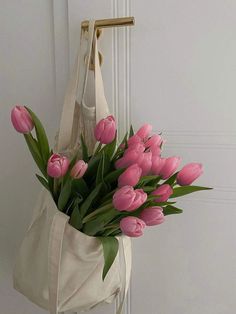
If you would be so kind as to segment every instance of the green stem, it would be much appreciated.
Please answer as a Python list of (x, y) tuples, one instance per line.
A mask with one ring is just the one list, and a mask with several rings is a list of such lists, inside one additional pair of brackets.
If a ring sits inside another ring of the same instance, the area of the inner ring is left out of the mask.
[(57, 202), (58, 200), (58, 193), (57, 192), (58, 188), (58, 184), (57, 179), (54, 179), (53, 182), (53, 194), (56, 200)]
[(116, 192), (117, 188), (115, 189), (110, 192), (104, 197), (102, 198), (101, 203), (102, 204), (103, 204), (108, 201), (111, 196), (114, 196), (112, 195)]
[(40, 153), (37, 141), (34, 139), (31, 133), (27, 133), (29, 134), (24, 134), (24, 137), (25, 139), (31, 154), (33, 158), (39, 169), (45, 178), (47, 179), (47, 176), (46, 165), (42, 159), (41, 153)]
[(88, 215), (84, 217), (83, 221), (81, 222), (86, 223), (92, 219), (90, 218), (92, 218), (98, 214), (100, 214), (107, 211), (108, 210), (112, 209), (113, 207), (111, 201), (110, 203), (106, 205), (99, 208)]
[[(120, 227), (121, 226), (118, 225), (114, 226), (110, 228), (108, 228), (112, 230), (108, 230), (103, 233), (103, 236), (107, 236), (111, 235), (114, 231), (117, 231)], [(105, 227), (104, 229), (109, 229)]]
[(95, 151), (94, 156), (96, 156), (99, 152), (102, 146), (102, 143), (99, 143)]

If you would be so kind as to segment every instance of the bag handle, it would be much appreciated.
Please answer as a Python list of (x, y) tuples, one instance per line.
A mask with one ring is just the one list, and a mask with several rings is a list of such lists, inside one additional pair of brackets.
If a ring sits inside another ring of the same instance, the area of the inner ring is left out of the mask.
[[(72, 74), (72, 75), (67, 87), (63, 106), (61, 119), (59, 131), (58, 135), (57, 148), (58, 151), (63, 151), (69, 146), (72, 132), (75, 106), (78, 88), (78, 85), (82, 86), (86, 86), (86, 81), (87, 79), (85, 75), (86, 73), (86, 69), (89, 65), (89, 62), (91, 54), (93, 40), (94, 34), (94, 23), (95, 23), (92, 19), (89, 23), (88, 36), (88, 40), (85, 40), (85, 31), (81, 30), (80, 42), (80, 46), (79, 51)], [(84, 51), (87, 52), (87, 56), (88, 56), (86, 60), (84, 60)]]
[(48, 268), (49, 290), (49, 310), (50, 314), (58, 314), (58, 307), (59, 285), (59, 279), (61, 259), (62, 247), (64, 235), (65, 227), (69, 219), (69, 216), (65, 216), (64, 214), (58, 211), (53, 217), (50, 232), (49, 238), (48, 257)]
[[(95, 22), (94, 20), (90, 20), (89, 22), (88, 41), (88, 47), (87, 51), (85, 51), (84, 55), (81, 50), (81, 52), (79, 52), (83, 54), (82, 58), (83, 57), (82, 63), (80, 68), (79, 77), (84, 78), (79, 80), (78, 91), (77, 100), (79, 104), (83, 103), (86, 90), (87, 86), (88, 76), (92, 51), (93, 44), (95, 32)], [(85, 33), (84, 33), (85, 35), (87, 34)], [(91, 33), (90, 31), (91, 29)]]
[[(57, 148), (59, 151), (63, 151), (68, 147), (70, 143), (73, 126), (74, 114), (76, 100), (77, 90), (78, 92), (78, 103), (79, 103), (86, 107), (84, 100), (85, 93), (87, 86), (89, 66), (92, 50), (92, 46), (94, 43), (94, 63), (95, 97), (95, 102), (96, 122), (105, 117), (109, 115), (109, 109), (105, 95), (100, 63), (99, 64), (98, 41), (97, 36), (94, 36), (94, 20), (89, 21), (88, 41), (84, 39), (85, 35), (84, 31), (82, 31), (81, 36), (80, 48), (79, 54), (75, 68), (70, 82), (67, 89), (62, 114), (61, 122), (59, 132)], [(86, 58), (84, 61), (84, 56)], [(84, 54), (83, 52), (87, 52)]]
[(95, 86), (95, 97), (96, 117), (96, 122), (109, 115), (109, 109), (105, 95), (104, 87), (99, 59), (98, 44), (98, 40), (96, 35), (94, 39), (94, 40), (95, 66), (94, 72)]

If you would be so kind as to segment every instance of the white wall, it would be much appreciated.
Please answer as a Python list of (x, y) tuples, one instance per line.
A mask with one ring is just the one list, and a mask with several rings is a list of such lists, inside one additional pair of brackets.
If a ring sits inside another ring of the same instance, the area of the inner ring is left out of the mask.
[(29, 302), (22, 296), (12, 289), (12, 268), (16, 252), (21, 242), (30, 219), (34, 202), (40, 186), (36, 181), (33, 175), (35, 170), (31, 157), (25, 145), (23, 138), (13, 130), (10, 121), (10, 111), (14, 103), (28, 104), (40, 117), (44, 122), (52, 141), (57, 126), (61, 103), (56, 103), (53, 24), (53, 11), (52, 2), (46, 0), (38, 1), (22, 0), (5, 1), (1, 0), (0, 5), (0, 117), (0, 143), (1, 147), (0, 164), (1, 173), (0, 180), (1, 217), (0, 224), (0, 314), (18, 314), (45, 313)]
[[(184, 215), (169, 217), (163, 226), (147, 230), (144, 237), (135, 240), (133, 251), (134, 258), (132, 284), (124, 314), (200, 314), (233, 314), (236, 307), (235, 295), (236, 285), (235, 225), (236, 125), (235, 93), (236, 61), (235, 17), (236, 2), (228, 0), (182, 0), (136, 1), (100, 0), (86, 1), (78, 0), (62, 1), (0, 0), (0, 143), (1, 147), (0, 162), (1, 175), (0, 180), (1, 217), (0, 222), (0, 305), (4, 314), (45, 313), (28, 302), (12, 289), (11, 276), (13, 260), (28, 223), (39, 185), (32, 175), (34, 169), (32, 161), (20, 135), (16, 134), (9, 123), (9, 115), (12, 104), (25, 103), (32, 107), (44, 122), (52, 142), (58, 122), (68, 71), (73, 62), (79, 40), (79, 25), (82, 19), (132, 15), (136, 16), (136, 26), (131, 30), (104, 30), (102, 45), (104, 60), (103, 70), (108, 100), (123, 130), (131, 122), (136, 126), (148, 120), (167, 138), (166, 155), (183, 155), (183, 163), (191, 161), (202, 161), (205, 167), (205, 174), (198, 183), (213, 186), (213, 191), (200, 193), (181, 201), (179, 206), (185, 209)], [(97, 314), (114, 312), (112, 306), (104, 310), (92, 311)]]

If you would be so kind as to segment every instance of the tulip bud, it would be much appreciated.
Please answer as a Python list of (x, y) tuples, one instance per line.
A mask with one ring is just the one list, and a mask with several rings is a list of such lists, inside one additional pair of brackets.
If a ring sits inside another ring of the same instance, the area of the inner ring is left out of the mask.
[(144, 152), (146, 153), (142, 153), (137, 161), (138, 164), (142, 170), (142, 176), (148, 175), (151, 169), (152, 165), (152, 153), (150, 152)]
[(119, 176), (118, 181), (118, 186), (121, 187), (127, 185), (131, 186), (135, 186), (139, 181), (142, 173), (142, 169), (137, 165), (139, 164), (134, 164), (130, 166)]
[(157, 202), (166, 202), (173, 193), (173, 190), (171, 186), (167, 184), (162, 184), (164, 185), (159, 186), (156, 190), (151, 193), (153, 195), (157, 195), (157, 198), (154, 200)]
[(70, 174), (74, 179), (78, 179), (82, 177), (83, 177), (83, 176), (86, 171), (88, 167), (88, 164), (83, 161), (84, 160), (80, 160), (76, 162), (72, 169)]
[(152, 146), (147, 149), (152, 152), (152, 156), (160, 156), (161, 154), (161, 147), (159, 146)]
[(30, 114), (27, 109), (23, 106), (20, 106), (18, 105), (14, 107), (11, 112), (11, 120), (14, 127), (17, 132), (25, 134), (30, 133), (34, 127), (34, 124)]
[(138, 189), (134, 190), (134, 188), (130, 186), (124, 186), (114, 193), (113, 198), (113, 206), (119, 211), (133, 211), (141, 206), (145, 202), (147, 198), (147, 194), (141, 189)]
[(69, 165), (69, 160), (67, 157), (59, 155), (60, 154), (52, 154), (48, 161), (47, 168), (47, 172), (50, 177), (58, 178), (63, 177), (66, 173), (68, 169)]
[(140, 217), (143, 220), (147, 226), (152, 226), (157, 225), (163, 223), (165, 218), (164, 217), (163, 210), (162, 208), (157, 206), (153, 206), (153, 207), (146, 208), (141, 212)]
[(144, 124), (137, 132), (136, 134), (143, 140), (146, 140), (150, 134), (152, 130), (152, 126), (149, 124)]
[(160, 156), (155, 155), (153, 156), (152, 157), (152, 163), (151, 170), (152, 174), (157, 175), (159, 175), (161, 170), (164, 165), (166, 160), (165, 158), (161, 158)]
[(126, 150), (125, 149), (124, 155), (127, 155), (129, 152), (134, 150), (135, 151), (139, 153), (140, 153), (144, 152), (145, 148), (144, 144), (142, 143), (133, 143), (131, 144), (130, 144)]
[(174, 174), (178, 167), (180, 163), (181, 159), (178, 157), (169, 157), (168, 159), (167, 157), (163, 166), (159, 172), (159, 173), (164, 180), (169, 178), (172, 174)]
[(108, 116), (107, 118), (100, 120), (97, 124), (95, 128), (94, 133), (96, 140), (103, 144), (108, 144), (112, 142), (115, 138), (116, 134), (116, 125), (115, 118), (112, 116)]
[(145, 222), (140, 219), (136, 217), (127, 216), (129, 217), (122, 218), (120, 222), (120, 228), (122, 232), (126, 235), (130, 237), (138, 237), (143, 235), (143, 229), (146, 227)]
[(138, 144), (135, 149), (134, 147), (133, 149), (129, 148), (124, 152), (124, 156), (116, 161), (115, 166), (117, 169), (120, 168), (126, 168), (135, 163), (137, 163), (137, 161), (140, 156), (141, 152), (143, 152), (145, 148), (144, 147), (144, 146), (140, 144), (140, 145)]
[(143, 143), (142, 139), (136, 134), (134, 135), (129, 138), (127, 144), (128, 142), (128, 147), (131, 145), (135, 144), (139, 144)]
[(163, 140), (162, 139), (160, 135), (156, 134), (152, 135), (145, 143), (145, 147), (148, 148), (155, 146), (161, 147), (160, 146)]
[(202, 164), (198, 163), (190, 163), (186, 165), (179, 171), (179, 172), (177, 176), (177, 183), (182, 186), (189, 185), (194, 181), (203, 173), (203, 169)]

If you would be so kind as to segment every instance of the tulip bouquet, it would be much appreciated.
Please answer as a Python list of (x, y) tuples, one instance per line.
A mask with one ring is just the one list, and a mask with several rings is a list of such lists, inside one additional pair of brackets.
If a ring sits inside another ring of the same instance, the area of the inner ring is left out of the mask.
[[(69, 223), (78, 230), (90, 236), (98, 237), (103, 245), (104, 256), (105, 260), (103, 274), (104, 279), (117, 254), (119, 243), (116, 237), (123, 234), (132, 237), (138, 237), (142, 235), (145, 228), (163, 223), (166, 215), (182, 213), (182, 209), (175, 206), (176, 198), (191, 193), (210, 188), (191, 185), (203, 172), (201, 163), (191, 163), (186, 165), (178, 172), (181, 161), (179, 157), (170, 157), (166, 158), (160, 157), (164, 141), (159, 134), (151, 134), (152, 128), (149, 124), (144, 124), (135, 134), (132, 127), (125, 135), (122, 141), (118, 145), (116, 123), (113, 115), (103, 119), (95, 126), (94, 134), (97, 144), (93, 154), (89, 154), (83, 134), (81, 134), (81, 154), (69, 157), (50, 149), (45, 131), (39, 119), (29, 108), (22, 106), (15, 106), (10, 114), (13, 125), (18, 132), (23, 133), (29, 149), (41, 173), (36, 175), (40, 182), (50, 193), (56, 204), (58, 209), (70, 217)], [(31, 133), (35, 128), (35, 134)]]

